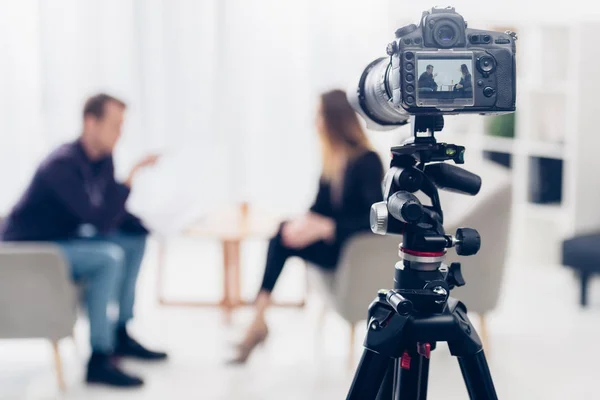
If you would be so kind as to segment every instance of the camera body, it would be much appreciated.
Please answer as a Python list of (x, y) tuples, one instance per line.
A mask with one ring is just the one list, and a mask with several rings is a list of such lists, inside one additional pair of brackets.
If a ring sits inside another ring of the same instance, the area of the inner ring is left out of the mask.
[(516, 103), (516, 86), (515, 37), (508, 33), (472, 29), (468, 29), (463, 17), (452, 8), (434, 9), (424, 12), (419, 26), (409, 25), (396, 30), (396, 40), (388, 45), (387, 52), (391, 57), (389, 81), (393, 104), (401, 107), (411, 115), (448, 114), (471, 112), (487, 114), (492, 113), (514, 112)]
[(373, 61), (364, 69), (357, 86), (348, 91), (348, 100), (366, 122), (369, 129), (388, 130), (407, 123), (411, 115), (436, 115), (470, 113), (490, 115), (514, 112), (516, 107), (516, 35), (511, 32), (498, 32), (467, 28), (464, 18), (452, 8), (437, 8), (424, 12), (418, 26), (413, 24), (401, 28), (396, 31), (396, 39), (387, 45), (387, 56)]

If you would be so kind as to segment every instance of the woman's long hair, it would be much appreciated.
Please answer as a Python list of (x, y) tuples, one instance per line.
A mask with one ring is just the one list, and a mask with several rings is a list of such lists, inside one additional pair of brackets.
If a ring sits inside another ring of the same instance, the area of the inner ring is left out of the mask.
[(339, 90), (332, 90), (321, 95), (321, 103), (318, 117), (319, 119), (318, 128), (322, 146), (322, 178), (332, 184), (332, 189), (341, 189), (345, 167), (348, 161), (373, 148), (362, 128), (355, 112), (347, 100), (345, 91)]
[(469, 74), (469, 70), (466, 64), (462, 64), (461, 67), (461, 71), (463, 75), (464, 76), (465, 76)]

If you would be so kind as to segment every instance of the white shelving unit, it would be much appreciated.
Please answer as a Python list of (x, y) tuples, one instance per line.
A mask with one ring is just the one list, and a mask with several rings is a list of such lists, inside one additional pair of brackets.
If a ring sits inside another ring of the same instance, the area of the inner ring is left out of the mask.
[[(458, 143), (466, 144), (470, 153), (476, 150), (510, 155), (513, 178), (514, 225), (518, 237), (513, 238), (513, 256), (529, 261), (556, 264), (560, 262), (560, 243), (565, 237), (590, 230), (600, 230), (600, 134), (596, 122), (596, 115), (600, 116), (598, 97), (600, 93), (600, 80), (595, 78), (594, 72), (600, 63), (600, 49), (581, 45), (600, 30), (600, 22), (569, 21), (565, 22), (552, 22), (536, 25), (527, 24), (511, 26), (519, 35), (517, 46), (518, 79), (517, 84), (517, 107), (514, 138), (486, 136), (485, 116), (461, 116), (451, 120), (448, 127), (457, 137)], [(538, 204), (531, 201), (530, 190), (535, 171), (532, 161), (538, 158), (562, 160), (562, 197), (560, 203)], [(500, 23), (486, 27), (497, 31)]]

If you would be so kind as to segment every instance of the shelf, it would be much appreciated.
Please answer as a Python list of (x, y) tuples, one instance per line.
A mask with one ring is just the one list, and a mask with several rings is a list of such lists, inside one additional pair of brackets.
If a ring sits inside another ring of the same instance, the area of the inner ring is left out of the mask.
[(560, 222), (566, 219), (567, 215), (567, 211), (565, 207), (560, 204), (538, 204), (527, 202), (529, 203), (523, 203), (518, 206), (517, 210), (521, 215), (521, 216), (543, 220), (556, 221)]
[(514, 150), (514, 145), (515, 141), (514, 138), (484, 135), (483, 137), (482, 150), (487, 151), (512, 154)]
[(517, 139), (505, 137), (498, 137), (483, 135), (483, 139), (480, 146), (481, 150), (486, 151), (511, 154), (558, 159), (566, 159), (567, 157), (564, 143), (557, 143), (538, 140)]
[(536, 84), (529, 82), (518, 82), (517, 90), (517, 94), (524, 93), (530, 93), (547, 95), (552, 94), (559, 95), (563, 95), (567, 96), (571, 87), (575, 83), (565, 82), (561, 82), (557, 84), (547, 85), (540, 84)]
[(519, 154), (522, 154), (530, 156), (557, 159), (567, 159), (565, 147), (564, 143), (559, 143), (536, 140), (519, 140), (517, 144)]

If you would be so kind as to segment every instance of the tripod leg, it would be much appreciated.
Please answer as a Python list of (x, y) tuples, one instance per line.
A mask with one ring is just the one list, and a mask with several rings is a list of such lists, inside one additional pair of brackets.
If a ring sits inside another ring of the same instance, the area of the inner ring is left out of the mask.
[(447, 301), (453, 318), (454, 328), (448, 331), (453, 331), (451, 340), (448, 340), (448, 344), (451, 354), (458, 358), (459, 363), (465, 384), (471, 400), (498, 400), (492, 379), (479, 336), (468, 318), (466, 308), (463, 304), (451, 298)]
[(451, 354), (457, 357), (461, 370), (469, 395), (471, 400), (497, 400), (497, 396), (489, 369), (480, 339), (467, 316), (466, 309), (462, 303), (456, 303), (452, 312), (455, 318), (456, 328), (459, 333), (455, 339), (448, 342)]
[(410, 369), (401, 368), (402, 361), (398, 361), (399, 378), (398, 382), (399, 386), (395, 391), (397, 397), (393, 400), (426, 400), (427, 396), (428, 379), (429, 371), (429, 364), (430, 360), (421, 356), (415, 352), (410, 352)]
[(408, 316), (397, 313), (380, 292), (377, 297), (369, 307), (369, 322), (368, 329), (364, 344), (365, 348), (346, 400), (364, 400), (379, 399), (388, 400), (393, 397), (384, 398), (391, 390), (392, 394), (396, 386), (396, 375), (393, 370), (395, 360), (401, 355), (400, 350), (404, 348), (402, 337), (405, 326), (409, 320)]
[(372, 351), (365, 349), (362, 356), (348, 395), (346, 400), (363, 400), (376, 399), (380, 390), (390, 363), (390, 358)]
[(458, 359), (461, 371), (471, 400), (497, 400), (497, 396), (489, 369), (483, 350), (471, 356), (463, 357), (458, 357)]
[(419, 386), (419, 400), (426, 400), (428, 388), (428, 384), (429, 370), (430, 359), (421, 356), (420, 359), (421, 369), (420, 373)]
[(396, 373), (395, 369), (396, 361), (395, 359), (389, 359), (388, 365), (386, 373), (382, 383), (378, 394), (375, 400), (393, 400), (394, 392), (394, 381)]

